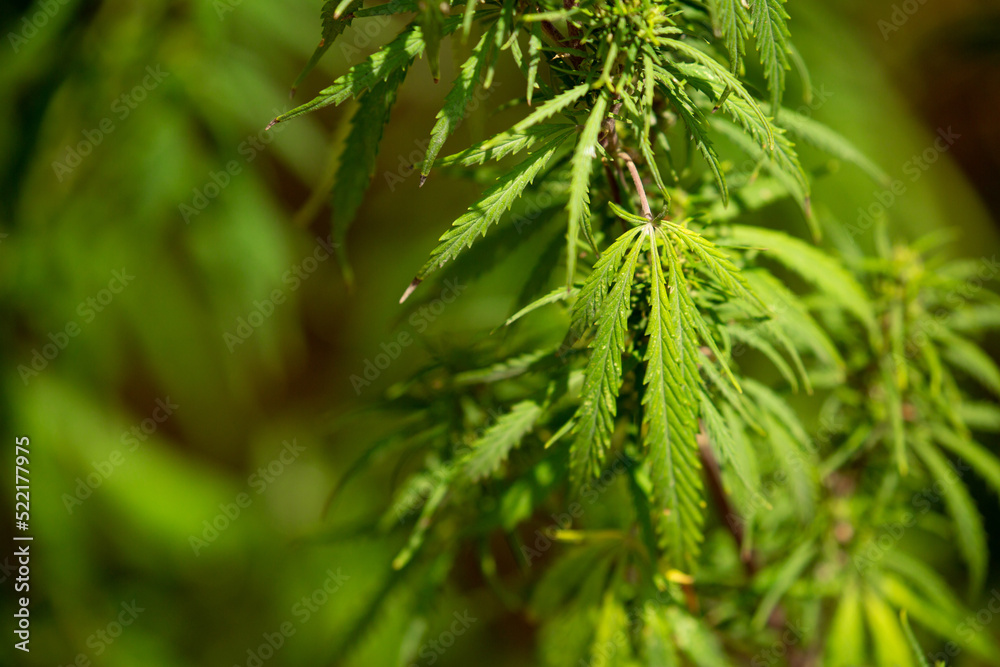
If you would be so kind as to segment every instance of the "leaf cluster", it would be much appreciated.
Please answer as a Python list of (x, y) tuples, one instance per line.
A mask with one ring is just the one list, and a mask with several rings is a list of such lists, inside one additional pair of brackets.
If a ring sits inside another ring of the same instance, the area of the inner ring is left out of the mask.
[[(422, 182), (439, 171), (488, 182), (482, 194), (443, 233), (401, 300), (457, 265), (483, 273), (524, 242), (518, 219), (527, 206), (545, 200), (537, 226), (552, 230), (551, 240), (515, 297), (502, 342), (439, 354), (433, 366), (392, 388), (379, 409), (401, 419), (391, 434), (371, 448), (348, 478), (382, 455), (409, 462), (385, 515), (371, 525), (389, 533), (408, 528), (389, 582), (398, 587), (425, 567), (450, 568), (459, 545), (475, 545), (483, 578), (507, 607), (528, 609), (541, 625), (540, 651), (548, 663), (574, 665), (580, 660), (641, 664), (727, 665), (768, 645), (786, 617), (814, 619), (795, 652), (825, 656), (829, 665), (921, 664), (904, 610), (931, 634), (953, 640), (965, 605), (945, 580), (903, 547), (873, 552), (889, 527), (906, 520), (915, 541), (947, 530), (968, 570), (971, 591), (981, 586), (986, 571), (986, 532), (963, 475), (968, 469), (1000, 493), (1000, 460), (976, 441), (976, 433), (1000, 430), (1000, 370), (975, 341), (1000, 323), (1000, 298), (974, 280), (983, 267), (941, 259), (932, 240), (904, 244), (880, 227), (874, 255), (862, 257), (832, 220), (816, 220), (800, 148), (806, 144), (881, 181), (886, 175), (849, 142), (818, 122), (783, 107), (787, 70), (802, 63), (790, 40), (784, 0), (470, 2), (464, 5), (394, 4), (365, 9), (344, 0), (332, 15), (403, 11), (412, 19), (400, 35), (276, 123), (353, 98), (358, 100), (333, 194), (334, 230), (343, 241), (374, 168), (380, 137), (407, 69), (423, 57), (437, 79), (442, 39), (451, 36), (462, 56), (419, 167)], [(503, 104), (523, 111), (518, 121), (472, 146), (441, 156), (481, 90), (489, 89), (502, 67), (523, 74), (524, 94)], [(748, 222), (752, 214), (784, 200), (796, 203), (813, 239)], [(566, 322), (562, 341), (517, 334), (544, 315)], [(498, 571), (495, 536), (502, 535), (516, 570)], [(756, 166), (751, 173), (738, 172), (720, 147), (733, 148)], [(967, 648), (986, 660), (997, 660), (997, 649), (980, 635)], [(557, 518), (541, 544), (527, 528), (549, 515)], [(612, 661), (600, 649), (621, 632), (629, 639)], [(757, 83), (745, 71), (751, 46), (764, 75)], [(818, 245), (825, 227), (833, 242)]]

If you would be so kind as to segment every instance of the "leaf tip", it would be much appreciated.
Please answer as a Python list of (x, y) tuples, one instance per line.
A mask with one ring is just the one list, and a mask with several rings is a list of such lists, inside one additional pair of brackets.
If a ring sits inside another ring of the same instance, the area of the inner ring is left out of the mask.
[(399, 301), (400, 304), (404, 303), (420, 284), (423, 280), (419, 278), (414, 278), (413, 280), (404, 292)]

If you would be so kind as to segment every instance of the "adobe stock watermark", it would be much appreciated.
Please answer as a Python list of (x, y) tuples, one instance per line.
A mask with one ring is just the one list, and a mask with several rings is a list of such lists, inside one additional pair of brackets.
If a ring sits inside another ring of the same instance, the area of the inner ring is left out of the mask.
[(66, 146), (62, 160), (53, 161), (51, 165), (59, 183), (74, 170), (104, 141), (105, 137), (113, 133), (117, 127), (116, 123), (124, 121), (170, 73), (162, 71), (161, 65), (145, 67), (147, 74), (138, 85), (134, 86), (131, 90), (121, 94), (110, 106), (111, 115), (104, 117), (94, 128), (82, 130), (82, 139), (74, 145)]
[(900, 30), (919, 9), (928, 1), (926, 0), (905, 0), (901, 3), (892, 5), (892, 10), (889, 15), (888, 19), (878, 19), (877, 24), (884, 41), (888, 41), (890, 35)]
[[(340, 591), (350, 576), (343, 574), (338, 566), (336, 571), (326, 570), (326, 580), (310, 594), (304, 596), (293, 605), (290, 612), (299, 626), (306, 624), (321, 608), (327, 604), (334, 594)], [(285, 644), (288, 639), (296, 634), (298, 628), (292, 620), (287, 620), (279, 625), (275, 632), (266, 632), (262, 634), (263, 642), (256, 647), (247, 649), (245, 661), (241, 664), (234, 664), (233, 667), (261, 667), (275, 655)]]
[(51, 19), (55, 17), (63, 5), (68, 4), (69, 0), (41, 0), (37, 4), (38, 9), (22, 18), (21, 25), (19, 33), (9, 32), (8, 39), (15, 54), (19, 52), (21, 48), (37, 35), (39, 30), (45, 27)]
[(556, 202), (550, 193), (546, 191), (541, 191), (528, 198), (521, 198), (527, 202), (523, 209), (521, 209), (511, 215), (509, 224), (513, 225), (518, 235), (524, 234), (526, 228), (531, 227), (543, 217), (546, 212), (551, 210)]
[(338, 41), (338, 46), (345, 61), (350, 62), (362, 53), (362, 50), (370, 47), (385, 28), (393, 23), (393, 14), (409, 10), (410, 6), (408, 2), (397, 0), (392, 0), (385, 5), (389, 14), (366, 15), (364, 9), (355, 12), (357, 21), (352, 23), (350, 32), (352, 35), (350, 39), (344, 39), (345, 35)]
[[(50, 342), (32, 350), (30, 363), (18, 365), (17, 370), (26, 387), (32, 378), (37, 377), (69, 345), (70, 341), (82, 332), (81, 324), (74, 319), (67, 322), (60, 331), (50, 332), (47, 336)], [(84, 325), (92, 323), (135, 278), (124, 268), (119, 271), (112, 271), (112, 277), (106, 287), (97, 292), (95, 296), (87, 298), (79, 304), (76, 311)]]
[(908, 529), (916, 525), (918, 518), (930, 511), (933, 506), (941, 501), (945, 488), (959, 483), (964, 475), (972, 468), (960, 459), (951, 463), (951, 470), (946, 480), (938, 480), (915, 493), (910, 497), (914, 512), (906, 511), (899, 521), (894, 521), (881, 527), (879, 535), (870, 539), (855, 551), (852, 561), (860, 575), (867, 576), (869, 572), (903, 537)]
[(769, 645), (757, 652), (750, 661), (751, 667), (767, 667), (778, 664), (786, 664), (785, 657), (791, 648), (801, 643), (806, 633), (801, 624), (796, 625), (790, 622), (786, 622), (780, 636)]
[[(125, 462), (125, 452), (116, 448), (104, 461), (91, 461), (92, 472), (83, 477), (76, 477), (76, 485), (72, 494), (64, 493), (61, 499), (69, 514), (73, 513), (75, 508), (80, 506), (111, 477), (115, 470)], [(126, 453), (132, 453), (168, 420), (180, 406), (176, 404), (168, 396), (163, 399), (156, 399), (151, 415), (138, 424), (132, 426), (131, 430), (122, 433), (120, 441), (126, 448)]]
[[(341, 18), (345, 20), (355, 19), (348, 30), (338, 38), (337, 45), (346, 62), (350, 62), (360, 54), (362, 50), (370, 47), (385, 28), (393, 23), (395, 14), (411, 11), (413, 5), (407, 0), (390, 0), (390, 2), (355, 11), (353, 15), (345, 13)], [(221, 20), (236, 7), (242, 4), (242, 0), (215, 0), (215, 5)]]
[[(245, 165), (251, 164), (274, 140), (275, 136), (285, 129), (285, 124), (279, 123), (269, 130), (263, 130), (247, 136), (237, 147), (237, 153), (243, 158), (242, 162), (234, 159), (229, 161), (218, 171), (210, 170), (204, 183), (200, 186), (193, 188), (191, 200), (178, 204), (179, 213), (186, 224), (206, 210), (232, 182), (234, 178), (242, 173)], [(281, 111), (273, 110), (274, 116), (280, 115)]]
[[(241, 516), (244, 510), (252, 505), (255, 497), (243, 490), (231, 502), (219, 504), (219, 514), (202, 522), (203, 529), (199, 535), (189, 535), (189, 543), (196, 557), (211, 544)], [(290, 441), (284, 441), (280, 454), (266, 465), (259, 468), (247, 478), (247, 486), (258, 495), (263, 494), (267, 489), (290, 465), (294, 463), (306, 448), (297, 444), (297, 439)]]
[[(447, 468), (441, 467), (426, 475), (421, 477), (394, 506), (394, 510), (398, 522), (403, 523), (406, 518), (419, 510), (431, 496), (440, 485), (448, 483), (450, 474)], [(468, 445), (462, 445), (456, 449), (454, 455), (457, 460), (472, 450)]]
[[(859, 207), (857, 222), (847, 227), (852, 241), (858, 236), (870, 230), (875, 223), (876, 219), (884, 215), (896, 202), (898, 198), (906, 194), (909, 186), (901, 178), (895, 178), (886, 189), (873, 191), (874, 201), (866, 207)], [(902, 165), (902, 171), (911, 184), (917, 182), (961, 136), (950, 127), (946, 129), (940, 127), (937, 131), (938, 135), (932, 144), (926, 148), (918, 155), (914, 155)]]
[(657, 590), (655, 597), (650, 596), (643, 601), (624, 609), (625, 617), (625, 627), (619, 627), (601, 643), (596, 642), (591, 646), (588, 657), (577, 660), (576, 667), (596, 667), (622, 663), (621, 659), (616, 659), (620, 652), (628, 655), (631, 638), (642, 628), (646, 625), (645, 616), (658, 614), (664, 611), (657, 611), (657, 607), (669, 609), (673, 604), (667, 591)]
[[(572, 501), (565, 512), (551, 514), (552, 524), (544, 529), (535, 529), (534, 534), (534, 542), (530, 545), (523, 539), (520, 549), (525, 564), (530, 567), (533, 561), (542, 557), (557, 541), (559, 531), (569, 529), (574, 521), (584, 515), (586, 508), (580, 501)], [(580, 488), (579, 496), (588, 506), (592, 506), (617, 479), (631, 468), (633, 462), (620, 451), (610, 466), (606, 467), (598, 478), (589, 481)]]
[[(809, 117), (824, 106), (834, 95), (833, 91), (828, 90), (825, 84), (821, 84), (808, 102), (804, 102), (792, 110), (802, 116)], [(735, 168), (731, 177), (746, 177), (750, 183), (756, 177), (757, 173), (767, 161), (765, 157), (754, 158), (748, 157)]]
[(985, 630), (1000, 613), (1000, 590), (993, 588), (989, 600), (977, 612), (966, 617), (955, 627), (955, 633), (959, 638), (958, 642), (948, 641), (941, 652), (933, 653), (927, 653), (927, 658), (935, 664), (944, 663), (952, 664), (952, 660), (962, 652), (964, 648), (972, 643), (977, 635)]
[(455, 644), (458, 638), (465, 634), (468, 630), (478, 620), (466, 610), (460, 613), (455, 611), (452, 616), (453, 620), (448, 628), (441, 633), (435, 638), (422, 643), (417, 653), (418, 661), (410, 663), (408, 667), (421, 667), (421, 665), (433, 665)]
[[(401, 356), (403, 350), (413, 344), (416, 339), (408, 330), (402, 330), (390, 341), (380, 343), (380, 352), (364, 361), (361, 375), (353, 374), (349, 378), (356, 395), (360, 395), (363, 388), (371, 386), (392, 363)], [(430, 302), (423, 305), (408, 317), (408, 324), (418, 335), (424, 333), (431, 324), (439, 318), (449, 304), (453, 303), (468, 287), (450, 278), (443, 281), (444, 286), (439, 296)]]
[[(384, 171), (383, 177), (390, 192), (394, 192), (397, 186), (403, 183), (417, 171), (416, 166), (425, 159), (430, 139), (414, 139), (415, 149), (405, 156), (401, 153), (398, 157), (398, 164), (395, 171)], [(482, 87), (483, 79), (481, 76), (471, 99), (465, 108), (462, 115), (452, 128), (451, 132), (456, 131), (472, 113), (476, 111), (484, 101), (490, 97), (500, 85), (497, 81), (492, 81), (489, 88)]]
[(13, 574), (17, 573), (18, 568), (17, 563), (12, 561), (11, 556), (8, 554), (0, 564), (0, 584), (6, 583), (6, 582)]
[(330, 258), (337, 246), (332, 240), (332, 236), (328, 235), (326, 239), (316, 236), (316, 245), (312, 252), (282, 274), (282, 283), (288, 287), (274, 289), (264, 300), (254, 300), (252, 308), (246, 316), (241, 316), (236, 319), (236, 325), (232, 332), (228, 331), (223, 333), (223, 339), (229, 352), (233, 353), (237, 347), (247, 341), (274, 313), (278, 306), (285, 303), (289, 294), (293, 293), (318, 270), (319, 266)]
[[(432, 471), (429, 477), (424, 477), (413, 487), (395, 504), (394, 509), (397, 519), (401, 523), (410, 515), (419, 510), (430, 497), (438, 486), (449, 481), (449, 474), (446, 468), (442, 467)], [(487, 419), (471, 434), (470, 441), (478, 441), (491, 426), (495, 424), (504, 413), (487, 407)], [(471, 445), (464, 443), (455, 448), (453, 455), (455, 460), (459, 460), (472, 451)]]
[[(101, 657), (108, 649), (123, 633), (124, 629), (132, 625), (138, 617), (146, 609), (138, 606), (136, 600), (121, 603), (121, 609), (116, 618), (87, 637), (86, 644), (87, 648), (91, 649), (93, 657)], [(73, 661), (63, 667), (91, 667), (92, 662), (89, 653), (80, 652)]]

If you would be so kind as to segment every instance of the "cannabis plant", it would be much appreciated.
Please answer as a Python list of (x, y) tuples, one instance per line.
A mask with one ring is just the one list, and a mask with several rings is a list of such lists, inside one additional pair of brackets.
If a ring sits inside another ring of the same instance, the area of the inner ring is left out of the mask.
[[(359, 637), (387, 606), (405, 604), (414, 621), (400, 643), (400, 664), (431, 664), (440, 656), (425, 643), (464, 597), (484, 616), (520, 615), (535, 627), (538, 663), (557, 665), (918, 665), (963, 655), (1000, 665), (1000, 654), (969, 609), (980, 597), (987, 572), (986, 533), (967, 486), (975, 477), (1000, 490), (1000, 461), (974, 440), (974, 433), (1000, 430), (1000, 411), (983, 393), (1000, 394), (1000, 371), (974, 340), (1000, 321), (1000, 299), (987, 288), (995, 263), (946, 260), (938, 236), (906, 243), (883, 223), (846, 228), (811, 205), (811, 181), (827, 174), (830, 159), (853, 165), (884, 186), (887, 175), (832, 130), (785, 106), (789, 71), (808, 101), (808, 71), (791, 42), (783, 0), (564, 0), (490, 0), (462, 5), (413, 0), (363, 7), (363, 0), (325, 3), (322, 41), (310, 65), (350, 26), (391, 14), (411, 19), (401, 33), (277, 123), (356, 99), (332, 195), (333, 233), (349, 280), (345, 237), (375, 170), (379, 142), (406, 72), (423, 59), (438, 80), (442, 46), (448, 38), (460, 62), (419, 164), (420, 179), (462, 175), (485, 185), (481, 195), (444, 233), (400, 299), (419, 299), (424, 281), (483, 273), (540, 233), (549, 234), (526, 269), (510, 317), (463, 356), (444, 350), (435, 363), (390, 390), (376, 408), (403, 419), (346, 474), (344, 482), (373, 463), (398, 470), (392, 500), (371, 528), (407, 538), (350, 637)], [(484, 102), (517, 122), (473, 145), (445, 155), (444, 146), (472, 108)], [(930, 564), (929, 549), (967, 564), (967, 596)], [(798, 206), (801, 228), (776, 230), (767, 215), (785, 199)], [(499, 72), (505, 72), (504, 99), (487, 94)], [(828, 156), (808, 167), (803, 147)], [(508, 80), (518, 72), (524, 79), (512, 100)]]

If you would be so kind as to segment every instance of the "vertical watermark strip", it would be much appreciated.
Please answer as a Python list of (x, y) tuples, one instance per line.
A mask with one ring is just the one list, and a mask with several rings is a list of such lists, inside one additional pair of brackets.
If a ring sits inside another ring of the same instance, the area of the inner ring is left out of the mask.
[(30, 542), (33, 538), (25, 534), (29, 530), (30, 514), (30, 505), (29, 454), (30, 438), (25, 435), (15, 438), (15, 526), (22, 534), (17, 534), (13, 537), (15, 549), (14, 554), (18, 564), (18, 568), (14, 591), (24, 595), (18, 598), (14, 614), (15, 624), (14, 634), (20, 641), (13, 644), (17, 649), (26, 652), (30, 652), (29, 644), (30, 640), (30, 599), (28, 595), (30, 580), (30, 545), (24, 542)]

